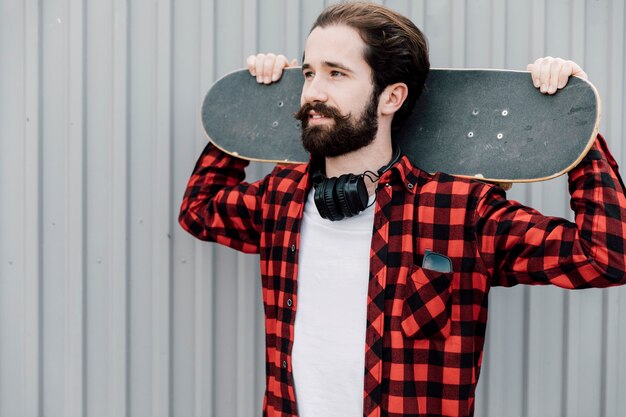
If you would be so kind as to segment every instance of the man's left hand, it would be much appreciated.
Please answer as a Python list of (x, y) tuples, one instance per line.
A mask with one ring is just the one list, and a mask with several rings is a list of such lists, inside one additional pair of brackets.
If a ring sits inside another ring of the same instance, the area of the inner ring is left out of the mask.
[(556, 93), (558, 89), (562, 89), (567, 83), (570, 76), (577, 76), (584, 79), (588, 78), (587, 74), (583, 71), (581, 67), (573, 61), (550, 57), (539, 58), (534, 63), (527, 65), (527, 70), (531, 72), (532, 81), (535, 87), (540, 89), (541, 93), (546, 93), (551, 95)]

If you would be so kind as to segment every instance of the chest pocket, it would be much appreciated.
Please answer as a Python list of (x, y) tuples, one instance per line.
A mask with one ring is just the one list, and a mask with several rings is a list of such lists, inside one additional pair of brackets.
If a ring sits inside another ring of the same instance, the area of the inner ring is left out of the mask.
[(405, 291), (401, 321), (402, 330), (406, 337), (424, 339), (445, 339), (450, 337), (452, 301), (452, 273), (445, 273), (412, 266), (407, 282)]

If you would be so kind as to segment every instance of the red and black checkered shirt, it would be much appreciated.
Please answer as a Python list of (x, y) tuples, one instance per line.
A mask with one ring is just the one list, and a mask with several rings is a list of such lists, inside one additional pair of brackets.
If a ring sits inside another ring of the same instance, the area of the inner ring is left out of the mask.
[[(571, 206), (575, 212), (575, 223), (543, 215), (506, 198), (500, 187), (438, 173), (431, 175), (415, 167), (405, 157), (380, 178), (377, 190), (373, 236), (371, 243), (365, 350), (364, 416), (466, 416), (473, 415), (475, 390), (480, 371), (487, 318), (487, 296), (492, 285), (552, 284), (565, 288), (607, 287), (625, 282), (626, 201), (623, 184), (603, 138), (599, 136), (592, 150), (569, 175)], [(245, 161), (228, 156), (209, 144), (201, 156), (190, 179), (181, 208), (180, 225), (199, 239), (215, 241), (244, 252), (260, 254), (266, 334), (266, 387), (264, 416), (296, 416), (297, 410), (292, 374), (294, 322), (298, 307), (297, 283), (300, 227), (307, 194), (312, 185), (307, 164), (277, 168), (262, 180), (251, 184), (243, 182)], [(433, 272), (420, 267), (426, 249), (448, 256), (452, 261), (452, 273)]]

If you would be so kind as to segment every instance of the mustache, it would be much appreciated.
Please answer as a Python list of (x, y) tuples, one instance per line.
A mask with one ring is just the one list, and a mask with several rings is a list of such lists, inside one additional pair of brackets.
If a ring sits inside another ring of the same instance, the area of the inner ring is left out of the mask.
[(303, 127), (307, 127), (310, 112), (313, 111), (322, 115), (325, 117), (333, 118), (336, 122), (345, 121), (350, 118), (350, 114), (346, 115), (341, 114), (339, 110), (333, 107), (325, 105), (324, 103), (317, 102), (315, 103), (306, 103), (302, 105), (299, 111), (293, 115), (294, 117), (301, 122)]

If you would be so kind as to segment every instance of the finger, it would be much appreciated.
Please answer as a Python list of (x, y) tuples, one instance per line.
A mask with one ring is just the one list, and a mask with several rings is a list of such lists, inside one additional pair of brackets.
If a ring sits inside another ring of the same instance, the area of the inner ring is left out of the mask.
[(259, 84), (263, 82), (263, 68), (266, 57), (264, 54), (257, 54), (256, 57), (255, 61), (255, 65), (256, 69), (255, 70), (256, 80)]
[(544, 93), (548, 92), (548, 88), (551, 72), (551, 67), (553, 62), (553, 58), (547, 57), (542, 60), (540, 67), (539, 86), (541, 92)]
[(558, 76), (558, 81), (557, 88), (560, 89), (564, 88), (565, 86), (568, 82), (570, 75), (573, 75), (573, 65), (572, 67), (573, 62), (571, 61), (565, 61), (562, 66)]
[[(561, 59), (555, 59), (551, 64), (549, 71), (550, 71), (549, 79), (547, 85), (547, 93), (551, 95), (556, 93), (559, 82), (561, 78), (567, 71), (567, 69), (563, 70), (564, 61)], [(570, 76), (568, 74), (564, 76), (566, 79)]]
[(290, 63), (290, 67), (291, 66), (293, 67), (298, 66), (298, 62), (297, 59), (294, 58)]
[(266, 55), (265, 60), (263, 64), (263, 83), (267, 84), (271, 83), (271, 79), (274, 65), (276, 60), (276, 55), (271, 53)]
[(288, 67), (289, 65), (287, 58), (283, 55), (278, 55), (274, 63), (272, 71), (272, 78), (271, 78), (273, 82), (278, 81), (282, 75), (284, 68)]
[(588, 77), (585, 71), (583, 71), (581, 67), (576, 63), (572, 61), (568, 61), (571, 63), (572, 67), (572, 75), (577, 76), (584, 79), (588, 79)]
[(527, 66), (527, 70), (530, 71), (533, 84), (536, 88), (540, 88), (540, 76), (541, 64), (542, 58), (538, 59), (533, 63)]
[(255, 55), (251, 55), (247, 57), (246, 63), (248, 70), (252, 76), (256, 76), (256, 57)]

